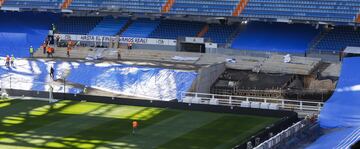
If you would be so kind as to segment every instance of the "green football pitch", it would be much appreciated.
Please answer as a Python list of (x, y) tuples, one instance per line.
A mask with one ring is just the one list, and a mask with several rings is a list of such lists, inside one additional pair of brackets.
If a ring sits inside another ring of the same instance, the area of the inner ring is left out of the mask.
[[(46, 101), (14, 100), (7, 100), (5, 101), (0, 101), (0, 116), (1, 120), (0, 131), (0, 149), (25, 148), (96, 148), (100, 149), (113, 148), (135, 149), (139, 148), (144, 149), (152, 148), (167, 149), (196, 149), (201, 148), (208, 149), (212, 148), (223, 149), (231, 148), (240, 143), (242, 143), (249, 137), (253, 135), (261, 129), (279, 120), (278, 118), (274, 118), (231, 114), (190, 111), (158, 108), (106, 104), (85, 102), (63, 101), (54, 104), (50, 104)], [(139, 127), (133, 135), (131, 123), (134, 119), (139, 122)]]

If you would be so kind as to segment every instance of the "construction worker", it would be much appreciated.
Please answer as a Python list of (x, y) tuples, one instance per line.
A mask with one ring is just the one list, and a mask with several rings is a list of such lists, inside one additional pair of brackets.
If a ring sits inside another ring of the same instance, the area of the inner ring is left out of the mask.
[(53, 33), (56, 33), (56, 28), (55, 24), (52, 24), (52, 29)]
[(30, 57), (32, 58), (34, 53), (34, 49), (31, 45), (29, 49)]
[(135, 130), (136, 130), (138, 126), (138, 122), (137, 121), (133, 121), (132, 123), (132, 127), (133, 129), (132, 133), (135, 134)]
[(60, 36), (58, 35), (56, 35), (55, 40), (55, 44), (58, 48), (60, 44)]
[(5, 65), (7, 67), (9, 67), (10, 63), (10, 59), (9, 55), (7, 55), (5, 61), (6, 62)]
[(50, 56), (53, 57), (52, 50), (50, 46), (47, 46), (46, 51), (47, 49), (47, 56), (49, 59)]
[(43, 50), (43, 54), (46, 54), (47, 50), (47, 44), (46, 46), (45, 41), (42, 46)]
[(50, 71), (50, 79), (51, 77), (53, 81), (54, 79), (54, 70), (53, 66), (51, 66)]
[(87, 92), (87, 86), (85, 86), (83, 90), (83, 94), (86, 94)]
[(71, 47), (68, 45), (67, 50), (67, 56), (69, 59), (70, 55)]
[(129, 41), (128, 44), (128, 50), (131, 50), (133, 45), (131, 41)]
[(14, 63), (15, 59), (14, 55), (11, 55), (11, 60), (10, 58), (11, 64), (11, 66), (14, 67)]

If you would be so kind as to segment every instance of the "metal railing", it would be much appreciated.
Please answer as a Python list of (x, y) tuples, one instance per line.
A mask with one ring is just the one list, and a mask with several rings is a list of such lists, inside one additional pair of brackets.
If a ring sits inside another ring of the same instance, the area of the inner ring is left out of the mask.
[(252, 108), (269, 109), (278, 110), (276, 109), (290, 110), (295, 111), (293, 110), (308, 111), (316, 111), (316, 112), (320, 111), (323, 106), (323, 102), (302, 101), (296, 100), (279, 99), (269, 98), (253, 97), (243, 96), (220, 95), (216, 94), (198, 93), (192, 92), (181, 92), (181, 102), (192, 104), (190, 103), (202, 104), (221, 105), (226, 106), (247, 107)]
[[(308, 127), (313, 125), (311, 124), (315, 124), (316, 119), (316, 115), (312, 115), (314, 116), (308, 116), (304, 119), (296, 123), (284, 130), (272, 137), (260, 144), (253, 148), (251, 149), (266, 149), (277, 148), (275, 147), (281, 144), (286, 140), (287, 140), (293, 136), (294, 136), (306, 128), (310, 128)], [(251, 148), (250, 146), (249, 148)]]

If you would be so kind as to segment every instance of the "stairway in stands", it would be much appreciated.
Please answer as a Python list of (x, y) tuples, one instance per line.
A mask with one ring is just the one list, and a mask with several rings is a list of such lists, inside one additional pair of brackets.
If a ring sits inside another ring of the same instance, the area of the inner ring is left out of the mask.
[(235, 16), (239, 16), (246, 6), (249, 1), (250, 0), (240, 0), (237, 6), (233, 12), (233, 14), (231, 15)]
[(197, 37), (202, 37), (207, 33), (209, 29), (209, 25), (207, 23), (197, 35)]
[(162, 12), (165, 13), (169, 12), (171, 10), (172, 6), (175, 2), (175, 0), (168, 0), (164, 6), (162, 8)]
[(71, 4), (73, 0), (65, 0), (61, 7), (61, 9), (67, 9)]
[(319, 35), (316, 36), (310, 44), (309, 51), (311, 52), (316, 51), (316, 47), (322, 40), (322, 39), (326, 37), (326, 35), (330, 32), (327, 30), (325, 30), (321, 32), (320, 31)]
[(138, 19), (133, 21), (124, 32), (123, 31), (120, 35), (124, 37), (133, 37), (144, 38), (148, 38), (151, 33), (156, 29), (160, 22), (159, 20), (154, 20), (142, 18), (143, 19)]
[(226, 45), (228, 45), (225, 47), (231, 47), (231, 45), (235, 39), (240, 33), (241, 32), (245, 29), (246, 26), (244, 26), (240, 24), (238, 24), (235, 30), (231, 33), (226, 41)]
[(127, 24), (128, 20), (127, 18), (121, 18), (105, 17), (101, 22), (96, 25), (96, 27), (89, 32), (89, 35), (96, 35), (111, 36), (115, 35)]
[(120, 35), (128, 29), (129, 27), (133, 22), (131, 19), (128, 19), (128, 21), (126, 23), (119, 31), (116, 35)]

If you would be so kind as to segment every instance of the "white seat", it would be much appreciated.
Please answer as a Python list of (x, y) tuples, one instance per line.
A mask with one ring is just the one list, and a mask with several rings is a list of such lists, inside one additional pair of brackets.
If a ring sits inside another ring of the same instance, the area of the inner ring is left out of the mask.
[(250, 106), (251, 104), (251, 108), (260, 108), (260, 103), (258, 102), (251, 102)]
[(241, 107), (250, 107), (250, 102), (244, 101), (241, 102)]

